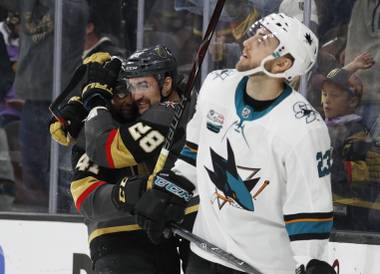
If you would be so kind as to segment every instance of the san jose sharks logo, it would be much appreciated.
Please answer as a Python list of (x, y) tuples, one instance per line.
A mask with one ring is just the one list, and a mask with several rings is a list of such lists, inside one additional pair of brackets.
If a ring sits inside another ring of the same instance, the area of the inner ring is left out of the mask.
[[(253, 178), (260, 169), (261, 168), (251, 168), (236, 166), (235, 161), (235, 157), (232, 148), (228, 139), (227, 140), (227, 159), (225, 159), (210, 149), (212, 163), (214, 172), (206, 167), (205, 168), (211, 180), (216, 185), (216, 190), (213, 197), (212, 202), (217, 201), (220, 210), (227, 203), (233, 206), (245, 209), (245, 210), (254, 211), (254, 203), (253, 201), (269, 183), (269, 181), (265, 181), (258, 191), (253, 195), (250, 193), (260, 180), (260, 177)], [(253, 171), (246, 180), (243, 180), (238, 173), (237, 168)]]
[(320, 119), (319, 120), (320, 117), (317, 112), (311, 105), (304, 102), (297, 102), (293, 105), (293, 109), (295, 113), (295, 117), (298, 119), (306, 118), (305, 119), (307, 124), (315, 121), (319, 121)]

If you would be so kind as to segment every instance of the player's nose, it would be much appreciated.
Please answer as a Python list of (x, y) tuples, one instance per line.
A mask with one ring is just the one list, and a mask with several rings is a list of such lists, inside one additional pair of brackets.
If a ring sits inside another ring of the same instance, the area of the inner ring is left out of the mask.
[(143, 92), (141, 92), (137, 90), (133, 92), (131, 96), (132, 96), (132, 100), (135, 101), (137, 101), (141, 99), (142, 97), (143, 99)]
[(249, 49), (256, 38), (255, 38), (256, 36), (257, 35), (253, 36), (243, 41), (243, 44), (244, 48)]

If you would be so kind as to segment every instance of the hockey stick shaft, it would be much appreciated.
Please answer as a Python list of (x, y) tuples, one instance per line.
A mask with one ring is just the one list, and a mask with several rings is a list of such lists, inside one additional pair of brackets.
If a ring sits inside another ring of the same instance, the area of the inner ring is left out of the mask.
[(212, 254), (226, 262), (242, 270), (247, 273), (262, 274), (261, 272), (247, 263), (239, 259), (233, 255), (212, 244), (205, 240), (193, 234), (185, 229), (181, 227), (176, 224), (172, 224), (172, 228), (171, 229), (173, 233), (193, 243), (197, 246), (203, 250)]
[[(195, 81), (199, 73), (203, 60), (205, 56), (212, 37), (224, 6), (225, 0), (218, 0), (215, 7), (202, 41), (197, 51), (188, 80), (186, 86), (185, 90), (178, 107), (171, 122), (168, 133), (153, 171), (153, 175), (159, 172), (164, 167), (172, 145), (173, 145), (174, 135), (176, 131), (180, 121), (183, 115), (184, 110), (187, 103), (190, 99), (191, 93), (194, 86)], [(147, 188), (150, 189), (152, 185), (153, 176), (150, 176), (147, 184)]]
[[(218, 0), (205, 33), (203, 40), (198, 49), (186, 86), (184, 94), (182, 97), (176, 112), (170, 125), (169, 130), (154, 169), (153, 175), (159, 172), (164, 166), (174, 140), (174, 135), (183, 114), (186, 104), (189, 100), (193, 88), (204, 58), (222, 11), (225, 0)], [(172, 224), (171, 228), (172, 232), (185, 239), (195, 244), (204, 250), (213, 254), (223, 260), (243, 270), (248, 273), (261, 274), (258, 270), (254, 268), (247, 263), (239, 259), (216, 246), (186, 230), (175, 224)], [(148, 189), (152, 187), (153, 176), (150, 176), (147, 185)]]
[(82, 79), (84, 75), (86, 70), (86, 66), (82, 64), (76, 68), (76, 69), (69, 83), (65, 89), (55, 98), (51, 104), (50, 103), (49, 109), (51, 113), (56, 119), (61, 121), (64, 122), (64, 121), (61, 116), (60, 109), (60, 108), (67, 100), (67, 99), (76, 86)]

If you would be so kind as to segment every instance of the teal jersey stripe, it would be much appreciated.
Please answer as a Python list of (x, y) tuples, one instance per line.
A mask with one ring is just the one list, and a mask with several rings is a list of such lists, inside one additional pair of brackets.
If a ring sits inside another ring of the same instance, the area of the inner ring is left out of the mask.
[(306, 234), (325, 233), (330, 233), (331, 229), (332, 229), (333, 223), (332, 221), (326, 221), (320, 222), (317, 221), (313, 222), (298, 222), (286, 224), (286, 229), (287, 231), (289, 236), (300, 234)]

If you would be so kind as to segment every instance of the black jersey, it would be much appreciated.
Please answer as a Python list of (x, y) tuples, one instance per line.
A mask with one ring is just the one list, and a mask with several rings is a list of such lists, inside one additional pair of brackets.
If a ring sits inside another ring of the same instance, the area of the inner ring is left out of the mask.
[[(151, 169), (154, 165), (163, 144), (175, 111), (178, 106), (176, 103), (166, 102), (153, 106), (139, 117), (133, 122), (120, 125), (113, 119), (110, 113), (107, 109), (101, 107), (93, 109), (90, 113), (85, 124), (86, 146), (86, 152), (93, 161), (102, 166), (112, 168), (119, 168), (132, 166), (140, 163), (144, 163)], [(176, 131), (174, 138), (174, 145), (171, 154), (177, 156), (184, 143), (185, 130), (183, 121)], [(169, 160), (169, 165), (172, 164)], [(188, 119), (181, 119), (186, 121)]]
[[(116, 209), (111, 198), (114, 184), (118, 182), (125, 176), (146, 175), (151, 173), (169, 127), (176, 105), (167, 103), (153, 106), (131, 124), (120, 124), (114, 120), (108, 110), (100, 108), (96, 109), (96, 113), (90, 113), (85, 125), (85, 132), (80, 134), (72, 155), (74, 175), (71, 185), (71, 192), (77, 209), (84, 217), (88, 229), (91, 257), (94, 261), (101, 256), (113, 253), (126, 252), (135, 246), (146, 246), (148, 252), (152, 246), (144, 231), (136, 224), (134, 216)], [(174, 155), (180, 150), (184, 142), (184, 127), (181, 127), (175, 136)], [(187, 223), (192, 227), (192, 221), (197, 209), (197, 202), (195, 198), (186, 210), (187, 216)], [(177, 241), (173, 240), (162, 244), (169, 246), (166, 248), (176, 248)], [(169, 159), (167, 163), (169, 167), (174, 162)]]

